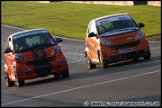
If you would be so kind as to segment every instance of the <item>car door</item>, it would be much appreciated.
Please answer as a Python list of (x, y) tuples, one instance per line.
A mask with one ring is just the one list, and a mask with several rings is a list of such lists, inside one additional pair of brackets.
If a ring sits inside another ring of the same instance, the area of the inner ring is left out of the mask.
[(98, 36), (90, 37), (88, 37), (88, 34), (94, 32), (94, 34), (97, 34), (95, 21), (91, 21), (89, 24), (86, 35), (87, 36), (86, 43), (89, 50), (89, 54), (91, 55), (89, 55), (91, 60), (98, 61), (98, 53), (99, 41)]

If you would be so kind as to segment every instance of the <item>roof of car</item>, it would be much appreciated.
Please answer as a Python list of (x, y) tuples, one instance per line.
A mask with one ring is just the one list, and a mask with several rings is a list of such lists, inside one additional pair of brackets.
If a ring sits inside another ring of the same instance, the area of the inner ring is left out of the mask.
[(111, 17), (123, 15), (128, 15), (128, 13), (117, 13), (119, 14), (114, 14), (103, 16), (92, 20), (94, 20), (94, 21), (102, 19), (109, 17)]
[(26, 30), (14, 33), (9, 36), (11, 37), (15, 35), (19, 35), (18, 34), (29, 32), (32, 31), (43, 30), (47, 30), (44, 28), (38, 28), (36, 29)]

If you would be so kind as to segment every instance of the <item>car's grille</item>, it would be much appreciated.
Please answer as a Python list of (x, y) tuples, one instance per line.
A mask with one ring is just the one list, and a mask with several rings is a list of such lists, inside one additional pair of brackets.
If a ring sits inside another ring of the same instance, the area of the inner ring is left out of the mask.
[(56, 56), (51, 57), (40, 60), (31, 61), (24, 63), (29, 66), (36, 65), (40, 65), (46, 63), (47, 63), (56, 59)]
[(138, 54), (134, 51), (135, 52), (131, 52), (118, 55), (114, 56), (111, 56), (110, 58), (110, 62), (120, 61), (125, 60), (131, 59), (136, 57), (137, 55)]
[(52, 68), (50, 64), (46, 63), (47, 64), (38, 65), (34, 66), (34, 69), (35, 73), (39, 76), (43, 76), (41, 77), (49, 75)]
[(135, 58), (144, 56), (144, 50), (140, 50), (137, 52), (134, 51), (134, 52), (125, 53), (113, 56), (110, 56), (110, 60), (109, 61), (110, 63), (115, 62), (126, 60), (130, 59), (134, 59)]
[(140, 42), (141, 41), (136, 41), (134, 42), (123, 44), (112, 46), (109, 47), (113, 50), (116, 50), (125, 48), (137, 46)]

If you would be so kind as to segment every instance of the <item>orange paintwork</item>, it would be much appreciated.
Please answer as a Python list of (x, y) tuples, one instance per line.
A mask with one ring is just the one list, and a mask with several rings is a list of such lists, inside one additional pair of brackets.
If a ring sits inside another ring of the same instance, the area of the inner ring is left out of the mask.
[[(144, 26), (140, 27), (128, 14), (123, 13), (125, 14), (118, 14), (106, 16), (92, 20), (89, 24), (87, 30), (85, 41), (86, 46), (85, 48), (86, 58), (87, 56), (89, 57), (92, 64), (101, 64), (100, 56), (102, 56), (102, 60), (106, 61), (107, 63), (107, 64), (115, 62), (117, 62), (129, 59), (133, 59), (141, 57), (146, 57), (144, 58), (149, 59), (151, 54), (150, 51), (150, 47), (148, 41), (145, 36), (145, 35), (141, 29), (139, 29), (143, 27)], [(120, 21), (122, 21), (118, 19), (124, 17), (122, 18), (126, 18), (126, 20), (134, 21), (134, 24), (135, 28), (130, 28), (130, 30), (127, 26), (127, 29), (122, 31), (123, 32), (117, 31), (113, 31), (114, 34), (108, 33), (104, 35), (99, 33), (99, 26), (103, 26), (100, 29), (105, 28), (106, 28), (106, 23), (110, 23)], [(128, 55), (135, 55), (129, 58), (127, 53), (131, 53)], [(94, 34), (92, 36), (88, 36), (92, 33)], [(108, 19), (111, 18), (110, 20)]]
[[(49, 35), (50, 36), (52, 45), (46, 46), (37, 47), (30, 50), (28, 50), (21, 52), (15, 52), (15, 48), (13, 40), (14, 40), (13, 37), (18, 34), (22, 34), (20, 33), (18, 33), (9, 36), (7, 41), (10, 41), (13, 50), (4, 54), (5, 63), (4, 65), (4, 69), (7, 73), (9, 77), (10, 81), (16, 81), (16, 78), (14, 72), (17, 72), (19, 79), (22, 80), (32, 79), (32, 78), (48, 76), (48, 75), (56, 73), (68, 72), (68, 66), (65, 55), (63, 53), (55, 38)], [(18, 37), (14, 37), (18, 40), (20, 38)], [(34, 30), (30, 32), (32, 32), (37, 30), (35, 30)], [(7, 43), (6, 45), (6, 50), (7, 48)], [(59, 50), (56, 52), (55, 50)], [(43, 28), (42, 32), (44, 30)], [(26, 36), (25, 36), (23, 37), (28, 37)], [(53, 53), (54, 51), (55, 51), (55, 53)], [(18, 58), (18, 59), (16, 58), (17, 56)], [(26, 33), (24, 32), (23, 32), (22, 33)], [(54, 43), (56, 44), (53, 44)]]

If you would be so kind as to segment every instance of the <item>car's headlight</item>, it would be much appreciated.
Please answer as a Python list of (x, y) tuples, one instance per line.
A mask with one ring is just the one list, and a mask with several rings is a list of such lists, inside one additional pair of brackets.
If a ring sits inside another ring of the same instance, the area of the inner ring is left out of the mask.
[(15, 56), (16, 60), (27, 60), (27, 57), (18, 55)]
[(52, 51), (51, 54), (55, 54), (61, 51), (61, 49), (62, 48), (58, 47)]
[(144, 33), (142, 31), (140, 32), (139, 33), (135, 38), (135, 39), (139, 39), (144, 37)]
[(19, 70), (20, 73), (27, 72), (31, 69), (29, 68), (23, 68)]
[(104, 45), (108, 45), (112, 44), (112, 42), (104, 39), (101, 39), (100, 42)]

